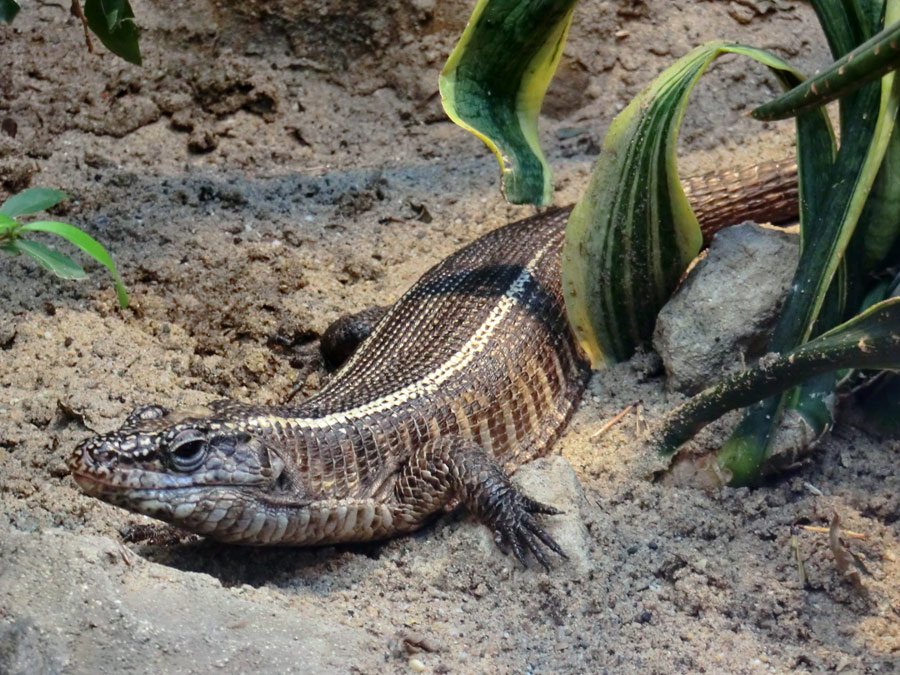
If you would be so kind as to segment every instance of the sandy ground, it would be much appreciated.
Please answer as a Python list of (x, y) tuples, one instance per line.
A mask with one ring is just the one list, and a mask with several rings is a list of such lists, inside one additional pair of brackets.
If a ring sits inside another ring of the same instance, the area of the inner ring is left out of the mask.
[[(899, 447), (842, 424), (801, 467), (756, 489), (708, 491), (646, 479), (645, 429), (676, 403), (652, 358), (641, 357), (597, 375), (558, 452), (517, 475), (536, 491), (554, 490), (569, 514), (549, 530), (573, 546), (571, 563), (558, 563), (550, 574), (522, 569), (495, 550), (486, 531), (463, 514), (451, 514), (413, 536), (376, 544), (301, 550), (237, 549), (185, 536), (82, 495), (67, 474), (65, 459), (80, 439), (117, 427), (132, 406), (150, 402), (176, 407), (226, 396), (260, 403), (281, 401), (298, 380), (304, 396), (320, 387), (322, 374), (304, 369), (316, 337), (341, 314), (392, 301), (428, 267), (490, 228), (533, 211), (501, 202), (495, 162), (480, 143), (442, 118), (436, 76), (468, 14), (467, 2), (405, 0), (308, 2), (133, 3), (143, 30), (144, 68), (134, 68), (106, 54), (90, 55), (65, 3), (28, 4), (12, 27), (0, 26), (0, 197), (29, 185), (58, 187), (74, 196), (52, 214), (82, 227), (110, 247), (132, 295), (132, 307), (120, 312), (104, 271), (94, 264), (85, 283), (62, 282), (22, 258), (0, 260), (0, 672), (404, 672), (421, 667), (430, 672), (897, 672), (900, 668), (900, 485), (896, 470)], [(556, 175), (558, 205), (577, 200), (608, 121), (664, 66), (702, 41), (720, 37), (771, 48), (809, 73), (827, 57), (809, 6), (791, 1), (583, 0), (546, 111), (541, 134)], [(771, 96), (775, 86), (762, 70), (728, 58), (700, 84), (682, 134), (685, 173), (788, 153), (792, 125), (760, 125), (742, 117), (752, 104)], [(798, 524), (827, 525), (834, 513), (866, 538), (847, 542), (868, 570), (859, 586), (836, 570), (826, 535), (797, 529)], [(597, 439), (601, 425), (636, 400), (642, 409)], [(792, 534), (805, 566), (805, 585), (792, 554)], [(701, 442), (713, 447), (725, 431), (717, 426)]]

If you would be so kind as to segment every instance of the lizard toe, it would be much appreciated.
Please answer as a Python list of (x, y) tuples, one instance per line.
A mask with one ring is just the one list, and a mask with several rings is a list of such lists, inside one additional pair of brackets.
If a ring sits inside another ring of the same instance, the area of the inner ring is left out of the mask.
[[(550, 571), (550, 563), (546, 554), (547, 548), (566, 560), (566, 555), (558, 543), (536, 522), (532, 512), (547, 513), (546, 511), (532, 511), (530, 507), (535, 504), (543, 506), (518, 492), (510, 490), (505, 496), (504, 503), (493, 510), (492, 517), (493, 523), (489, 523), (492, 527), (496, 543), (504, 551), (511, 550), (522, 565), (528, 567), (528, 552), (546, 571)], [(551, 509), (550, 513), (560, 513), (551, 507), (545, 507)]]

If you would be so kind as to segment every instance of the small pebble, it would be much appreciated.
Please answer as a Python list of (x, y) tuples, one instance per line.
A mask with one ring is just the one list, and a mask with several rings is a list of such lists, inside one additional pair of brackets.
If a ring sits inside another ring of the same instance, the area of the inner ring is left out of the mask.
[(409, 665), (412, 670), (418, 672), (425, 672), (426, 668), (425, 664), (421, 660), (417, 658), (410, 658), (408, 662)]

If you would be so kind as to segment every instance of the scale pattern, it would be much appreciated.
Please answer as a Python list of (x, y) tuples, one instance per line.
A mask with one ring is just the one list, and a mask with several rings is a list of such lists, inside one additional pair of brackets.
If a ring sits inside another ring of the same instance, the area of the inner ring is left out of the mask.
[(565, 422), (582, 389), (587, 369), (568, 334), (557, 269), (567, 211), (526, 219), (492, 232), (434, 267), (398, 301), (356, 353), (322, 392), (294, 410), (280, 411), (295, 430), (318, 436), (319, 444), (297, 458), (302, 465), (323, 464), (321, 468), (308, 471), (311, 484), (324, 491), (331, 484), (334, 498), (346, 497), (352, 487), (338, 478), (334, 469), (352, 455), (356, 465), (338, 472), (351, 475), (360, 486), (371, 486), (434, 436), (458, 435), (477, 444), (508, 468), (541, 454)]
[[(379, 539), (417, 529), (434, 513), (461, 502), (494, 532), (495, 538), (524, 562), (528, 553), (547, 567), (546, 549), (564, 555), (533, 517), (557, 512), (521, 494), (507, 479), (513, 468), (548, 451), (570, 416), (585, 386), (589, 369), (567, 326), (559, 274), (559, 261), (569, 209), (555, 209), (492, 231), (431, 269), (379, 321), (368, 338), (320, 393), (297, 407), (261, 407), (230, 401), (216, 401), (201, 409), (172, 412), (154, 405), (134, 411), (120, 430), (84, 441), (69, 461), (75, 480), (87, 493), (115, 504), (224, 541), (247, 544), (312, 544)], [(781, 205), (780, 217), (796, 211), (796, 203), (782, 194), (796, 189), (795, 169), (783, 165), (706, 177), (689, 185), (692, 200), (713, 214), (717, 200), (729, 203), (745, 191), (750, 212), (760, 213), (769, 198)]]
[[(264, 407), (219, 400), (203, 410), (173, 414), (156, 407), (137, 412), (119, 431), (84, 442), (70, 461), (75, 478), (86, 492), (111, 502), (226, 541), (254, 544), (313, 544), (382, 538), (415, 529), (437, 510), (460, 501), (494, 528), (495, 535), (523, 559), (526, 548), (545, 566), (544, 546), (562, 553), (531, 516), (555, 511), (518, 493), (505, 476), (518, 465), (546, 452), (563, 428), (584, 388), (589, 368), (569, 334), (557, 271), (568, 209), (558, 209), (497, 229), (433, 267), (392, 307), (361, 346), (320, 393), (297, 407)], [(213, 449), (199, 466), (180, 470), (178, 455), (202, 442)]]

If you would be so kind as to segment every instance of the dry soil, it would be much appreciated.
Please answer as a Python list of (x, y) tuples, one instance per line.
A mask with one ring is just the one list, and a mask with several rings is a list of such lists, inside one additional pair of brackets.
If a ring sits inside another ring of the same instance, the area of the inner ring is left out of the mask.
[[(642, 356), (595, 376), (569, 431), (554, 450), (563, 456), (520, 472), (531, 482), (554, 476), (574, 520), (573, 563), (558, 562), (551, 573), (522, 569), (494, 549), (485, 530), (463, 514), (448, 515), (418, 534), (382, 543), (303, 550), (251, 550), (205, 542), (83, 496), (67, 473), (65, 459), (79, 440), (115, 428), (134, 405), (152, 402), (175, 408), (224, 396), (261, 403), (281, 401), (296, 383), (305, 397), (320, 386), (322, 374), (309, 368), (309, 351), (327, 325), (342, 314), (394, 301), (426, 268), (493, 227), (533, 212), (501, 201), (495, 160), (477, 140), (450, 124), (441, 113), (436, 76), (471, 8), (458, 0), (319, 0), (263, 2), (135, 2), (145, 64), (134, 68), (103, 51), (91, 55), (66, 2), (27, 3), (12, 26), (0, 26), (0, 198), (27, 186), (58, 187), (73, 196), (52, 214), (82, 227), (111, 249), (133, 300), (120, 312), (104, 269), (88, 263), (91, 277), (80, 284), (56, 279), (27, 259), (0, 259), (0, 672), (406, 672), (419, 667), (432, 672), (897, 672), (900, 668), (900, 446), (840, 424), (802, 465), (756, 489), (702, 489), (647, 479), (646, 429), (676, 403), (652, 357)], [(808, 4), (786, 0), (583, 0), (545, 110), (541, 136), (555, 173), (558, 205), (577, 200), (609, 120), (664, 66), (705, 40), (723, 38), (770, 48), (808, 73), (827, 61), (824, 42)], [(730, 57), (714, 67), (695, 94), (680, 140), (686, 174), (790, 153), (792, 126), (752, 123), (743, 113), (775, 93), (775, 83), (759, 68)], [(866, 535), (846, 542), (867, 570), (858, 584), (837, 571), (826, 535), (799, 529), (802, 524), (826, 526), (837, 511), (845, 527)], [(600, 427), (635, 400), (639, 410), (598, 438)], [(724, 422), (701, 440), (711, 448), (724, 436)]]

